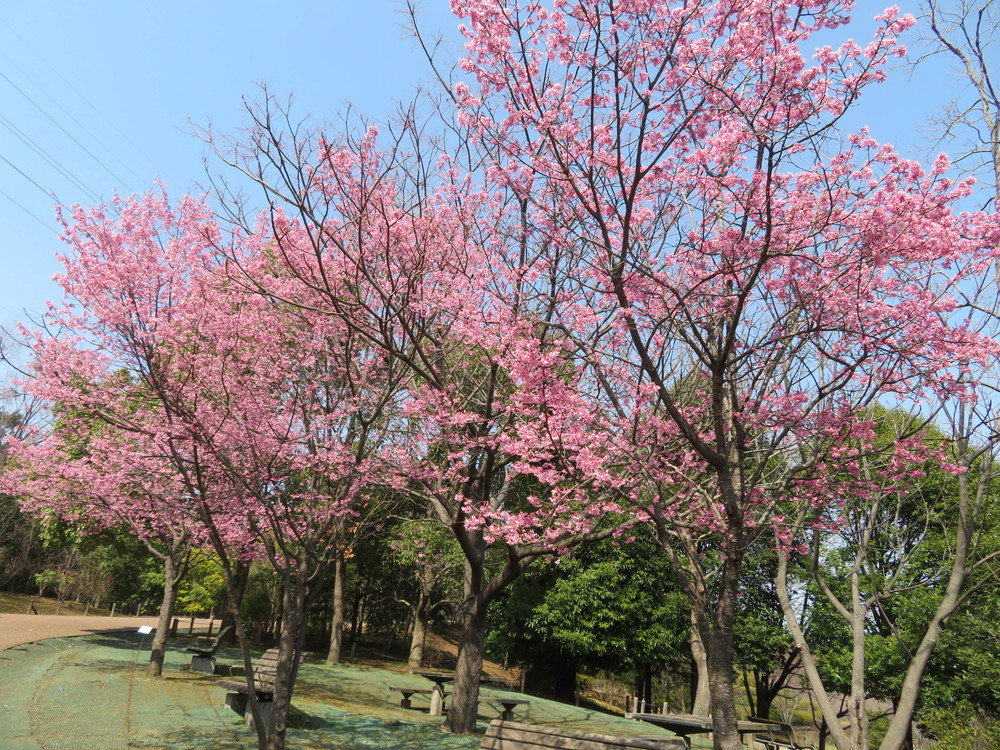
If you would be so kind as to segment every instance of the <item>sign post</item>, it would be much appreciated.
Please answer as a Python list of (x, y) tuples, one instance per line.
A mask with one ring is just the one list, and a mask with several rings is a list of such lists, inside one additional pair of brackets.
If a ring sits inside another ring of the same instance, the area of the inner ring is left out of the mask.
[(136, 650), (133, 665), (133, 677), (136, 668), (139, 654), (143, 648), (145, 637), (155, 629), (150, 626), (140, 626), (137, 631), (142, 637), (138, 649)]

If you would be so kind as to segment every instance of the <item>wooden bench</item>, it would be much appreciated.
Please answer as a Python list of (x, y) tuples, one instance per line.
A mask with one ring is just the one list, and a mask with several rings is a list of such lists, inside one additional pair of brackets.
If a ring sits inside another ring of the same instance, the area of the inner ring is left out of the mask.
[[(273, 710), (274, 687), (276, 678), (279, 648), (273, 648), (264, 652), (258, 661), (254, 669), (254, 677), (255, 695), (265, 726), (270, 724), (270, 717)], [(246, 682), (231, 680), (218, 680), (215, 684), (230, 691), (226, 698), (226, 705), (236, 712), (244, 716), (247, 726), (253, 726), (252, 712), (247, 712), (248, 694), (248, 687)], [(306, 655), (303, 652), (299, 657), (299, 664)]]
[(767, 719), (749, 717), (748, 722), (766, 725), (763, 730), (757, 730), (752, 733), (752, 739), (766, 750), (812, 750), (812, 746), (799, 744), (796, 739), (792, 725)]
[(189, 671), (207, 674), (214, 674), (216, 665), (215, 654), (222, 641), (231, 630), (232, 625), (221, 629), (215, 638), (211, 640), (205, 639), (198, 639), (205, 641), (205, 645), (197, 644), (186, 648), (184, 652), (193, 654)]
[(554, 727), (520, 723), (498, 719), (492, 721), (480, 746), (481, 750), (534, 750), (541, 748), (560, 750), (681, 750), (687, 746), (681, 738), (607, 735), (574, 731)]
[[(431, 695), (437, 688), (415, 688), (394, 686), (396, 687), (389, 687), (390, 691), (397, 692), (402, 694), (402, 698), (400, 702), (400, 707), (407, 709), (411, 709), (412, 705), (410, 697), (415, 694), (422, 694)], [(450, 695), (450, 692), (443, 692), (444, 696)]]

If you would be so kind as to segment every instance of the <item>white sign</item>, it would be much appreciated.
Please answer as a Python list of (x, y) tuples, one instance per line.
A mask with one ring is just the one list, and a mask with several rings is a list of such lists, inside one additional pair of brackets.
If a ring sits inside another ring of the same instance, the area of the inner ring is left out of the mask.
[(141, 626), (137, 631), (139, 634), (146, 635), (152, 632), (153, 628), (149, 626)]

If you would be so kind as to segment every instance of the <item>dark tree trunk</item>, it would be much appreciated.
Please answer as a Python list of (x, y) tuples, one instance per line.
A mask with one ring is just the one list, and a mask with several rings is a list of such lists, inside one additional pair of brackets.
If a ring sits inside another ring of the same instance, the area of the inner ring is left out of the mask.
[(250, 568), (249, 564), (241, 561), (236, 563), (232, 578), (233, 591), (231, 597), (227, 595), (221, 615), (220, 629), (232, 627), (225, 640), (229, 643), (237, 642), (236, 613), (233, 609), (233, 601), (238, 609), (240, 605), (249, 579)]
[(282, 612), (278, 646), (279, 650), (272, 712), (267, 734), (266, 750), (283, 750), (285, 746), (288, 714), (298, 670), (299, 657), (305, 642), (310, 589), (309, 570), (299, 569), (294, 576), (289, 576), (283, 581)]
[(522, 674), (521, 692), (525, 692), (527, 684), (531, 685), (532, 691), (536, 694), (548, 696), (567, 703), (574, 703), (576, 699), (576, 693), (579, 662), (572, 656), (557, 652), (548, 653), (546, 660), (533, 665)]
[(433, 570), (425, 565), (417, 570), (418, 600), (413, 612), (413, 629), (407, 666), (413, 670), (422, 666), (426, 637), (429, 631), (429, 625), (432, 595), (435, 583), (435, 578)]
[(419, 669), (423, 663), (425, 644), (429, 626), (428, 610), (429, 601), (422, 594), (414, 610), (413, 627), (407, 665), (411, 669)]
[[(652, 671), (649, 663), (644, 662), (636, 665), (635, 695), (644, 703), (648, 711), (652, 704)], [(639, 709), (642, 710), (642, 704)]]
[(711, 699), (711, 712), (713, 720), (713, 746), (715, 750), (740, 750), (742, 743), (739, 735), (736, 730), (735, 697), (733, 680), (732, 632), (714, 632), (704, 637), (708, 660), (709, 682), (709, 691)]
[(754, 670), (754, 677), (756, 697), (756, 705), (753, 707), (754, 711), (753, 716), (766, 719), (770, 717), (771, 709), (776, 693), (771, 690), (771, 686), (766, 676)]
[[(754, 716), (766, 719), (769, 717), (772, 705), (780, 692), (788, 683), (790, 678), (801, 665), (799, 650), (793, 648), (786, 655), (780, 671), (776, 674), (763, 673), (757, 670), (753, 672), (755, 685), (756, 703)], [(754, 707), (754, 701), (748, 696), (751, 706)]]
[(365, 600), (365, 591), (359, 591), (354, 594), (351, 618), (351, 624), (349, 641), (352, 646), (356, 644), (360, 631), (360, 626)]
[(164, 586), (157, 626), (153, 640), (150, 659), (147, 671), (147, 677), (158, 677), (162, 675), (166, 646), (176, 601), (178, 579), (178, 567), (173, 557), (168, 554), (163, 559)]
[(345, 616), (344, 593), (346, 568), (343, 551), (337, 553), (334, 563), (334, 576), (332, 602), (331, 633), (327, 661), (333, 663), (340, 662), (341, 654)]
[(701, 638), (693, 606), (690, 615), (691, 629), (690, 646), (693, 668), (691, 698), (691, 713), (697, 715), (707, 715), (710, 710), (708, 671), (708, 664), (704, 644)]
[(695, 612), (699, 633), (704, 644), (707, 660), (710, 702), (713, 721), (713, 750), (742, 750), (742, 741), (738, 732), (735, 707), (734, 664), (734, 632), (735, 606), (738, 593), (739, 574), (742, 564), (742, 552), (737, 538), (726, 545), (726, 557), (723, 564), (715, 604), (715, 612)]
[(445, 724), (449, 732), (467, 734), (475, 731), (479, 697), (480, 678), (484, 659), (485, 619), (485, 606), (480, 605), (478, 599), (473, 598), (464, 602), (457, 618), (460, 628), (458, 655), (452, 701)]

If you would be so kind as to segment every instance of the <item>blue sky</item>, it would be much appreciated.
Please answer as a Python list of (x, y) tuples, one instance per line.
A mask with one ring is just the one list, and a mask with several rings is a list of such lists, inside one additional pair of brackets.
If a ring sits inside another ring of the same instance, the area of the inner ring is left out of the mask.
[[(45, 299), (58, 299), (59, 289), (47, 279), (59, 269), (53, 253), (61, 252), (49, 192), (65, 205), (109, 199), (114, 191), (125, 194), (148, 189), (159, 177), (173, 196), (195, 190), (204, 176), (205, 145), (191, 133), (190, 122), (230, 133), (244, 122), (241, 97), (259, 98), (258, 83), (266, 82), (275, 93), (293, 93), (296, 113), (333, 120), (348, 102), (376, 119), (386, 114), (396, 101), (407, 99), (417, 84), (431, 81), (424, 59), (403, 29), (404, 19), (395, 0), (288, 0), (280, 4), (248, 0), (173, 0), (159, 4), (129, 0), (1, 0), (0, 11), (0, 327), (42, 310)], [(870, 124), (874, 135), (910, 153), (921, 138), (917, 129), (947, 98), (951, 81), (933, 64), (911, 79), (904, 70), (868, 98), (854, 122)], [(423, 0), (422, 26), (458, 38), (445, 0)], [(837, 36), (866, 40), (871, 17), (885, 6), (880, 1), (860, 0), (857, 26)], [(917, 2), (899, 2), (912, 13)]]

